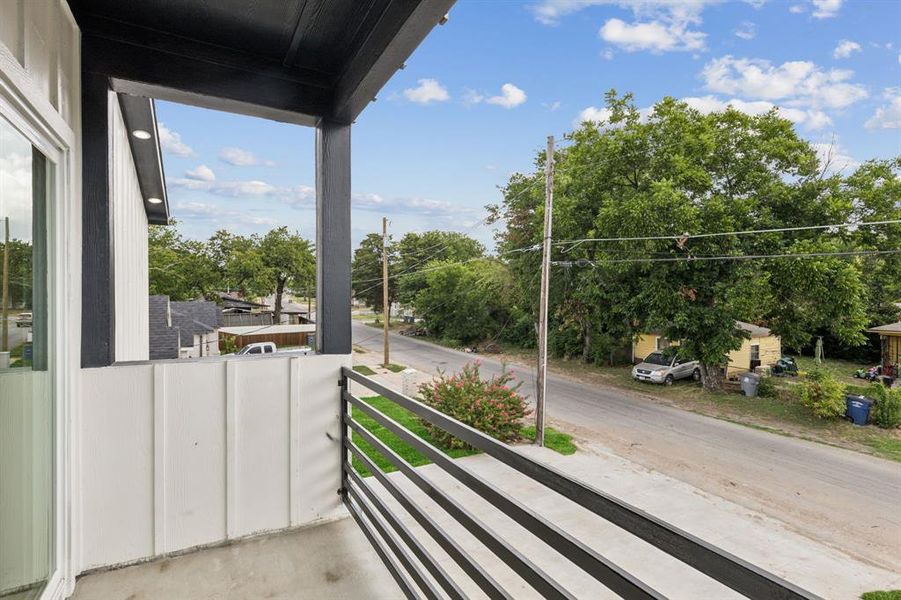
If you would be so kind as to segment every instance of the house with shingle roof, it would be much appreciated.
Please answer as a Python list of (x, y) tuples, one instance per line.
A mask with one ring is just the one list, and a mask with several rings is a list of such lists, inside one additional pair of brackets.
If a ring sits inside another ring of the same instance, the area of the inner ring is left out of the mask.
[(170, 301), (168, 295), (150, 296), (149, 311), (150, 332), (149, 339), (151, 360), (158, 359), (189, 358), (219, 355), (218, 340), (218, 331), (221, 326), (221, 311), (215, 302), (203, 300), (185, 301)]

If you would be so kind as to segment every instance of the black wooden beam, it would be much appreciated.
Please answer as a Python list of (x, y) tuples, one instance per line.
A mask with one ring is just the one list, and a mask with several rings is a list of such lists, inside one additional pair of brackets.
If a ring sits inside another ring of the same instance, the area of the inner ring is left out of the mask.
[[(153, 100), (147, 97), (118, 94), (119, 103), (128, 135), (129, 144), (142, 196), (144, 209), (150, 224), (165, 225), (169, 223), (170, 213), (155, 109)], [(132, 134), (136, 130), (146, 131), (151, 137), (147, 139), (139, 138)], [(150, 202), (151, 197), (161, 201), (156, 203)]]
[(82, 142), (82, 277), (81, 362), (83, 368), (107, 366), (114, 362), (115, 334), (115, 303), (111, 217), (109, 148), (109, 100), (110, 84), (108, 78), (94, 73), (82, 72), (82, 116), (81, 120)]
[(347, 63), (335, 86), (333, 120), (351, 124), (387, 82), (450, 9), (456, 0), (392, 0), (366, 39), (361, 43)]
[(308, 70), (303, 71), (241, 52), (105, 19), (83, 15), (78, 19), (82, 30), (82, 58), (85, 70), (106, 75), (112, 80), (115, 91), (167, 100), (299, 124), (312, 125), (331, 112), (333, 93), (330, 76)]
[(317, 263), (317, 351), (323, 354), (350, 354), (352, 350), (351, 333), (351, 126), (324, 120), (317, 126), (316, 149), (317, 233), (316, 245)]

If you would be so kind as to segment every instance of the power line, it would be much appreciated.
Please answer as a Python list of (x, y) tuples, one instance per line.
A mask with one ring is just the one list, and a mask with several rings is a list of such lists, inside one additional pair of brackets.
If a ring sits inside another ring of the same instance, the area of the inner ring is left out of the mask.
[(735, 236), (800, 231), (875, 226), (901, 223), (900, 219), (878, 221), (850, 223), (845, 223), (764, 229), (732, 231), (728, 232), (713, 232), (694, 234), (688, 233), (650, 236), (596, 238), (587, 238), (556, 241), (553, 245), (564, 246), (571, 246), (563, 251), (568, 253), (583, 243), (600, 242), (643, 241), (668, 240), (675, 240), (684, 243), (692, 239), (728, 236)]
[(660, 258), (640, 258), (599, 260), (553, 261), (552, 265), (568, 268), (575, 266), (596, 266), (602, 264), (629, 263), (687, 262), (708, 261), (723, 261), (792, 258), (804, 258), (879, 255), (897, 254), (901, 253), (901, 249), (894, 250), (879, 250), (795, 253), (745, 255), (695, 256)]

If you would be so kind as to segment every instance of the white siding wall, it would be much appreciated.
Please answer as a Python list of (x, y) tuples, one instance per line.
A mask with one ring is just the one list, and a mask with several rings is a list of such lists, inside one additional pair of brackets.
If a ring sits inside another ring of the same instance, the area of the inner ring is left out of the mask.
[(116, 94), (111, 92), (109, 96), (111, 127), (110, 155), (115, 292), (115, 361), (147, 360), (149, 356), (148, 223), (136, 171), (129, 144), (129, 133), (126, 129)]
[(7, 72), (24, 71), (29, 101), (41, 113), (55, 113), (69, 126), (74, 128), (78, 121), (80, 68), (79, 33), (62, 0), (0, 0), (0, 43), (6, 48), (0, 54), (0, 70)]
[(350, 366), (351, 356), (324, 356), (279, 357), (125, 365), (83, 371), (83, 412), (81, 421), (82, 527), (80, 570), (113, 565), (262, 532), (298, 526), (343, 514), (336, 490), (340, 487), (339, 379), (341, 366)]

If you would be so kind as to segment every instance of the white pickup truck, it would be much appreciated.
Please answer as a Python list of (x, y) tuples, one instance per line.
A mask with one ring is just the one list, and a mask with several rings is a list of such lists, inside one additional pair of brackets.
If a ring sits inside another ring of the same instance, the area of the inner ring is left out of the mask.
[(283, 350), (279, 350), (274, 342), (259, 342), (246, 345), (234, 355), (238, 356), (249, 355), (256, 355), (280, 353), (283, 354), (295, 354), (308, 355), (312, 353), (312, 348), (305, 346)]

